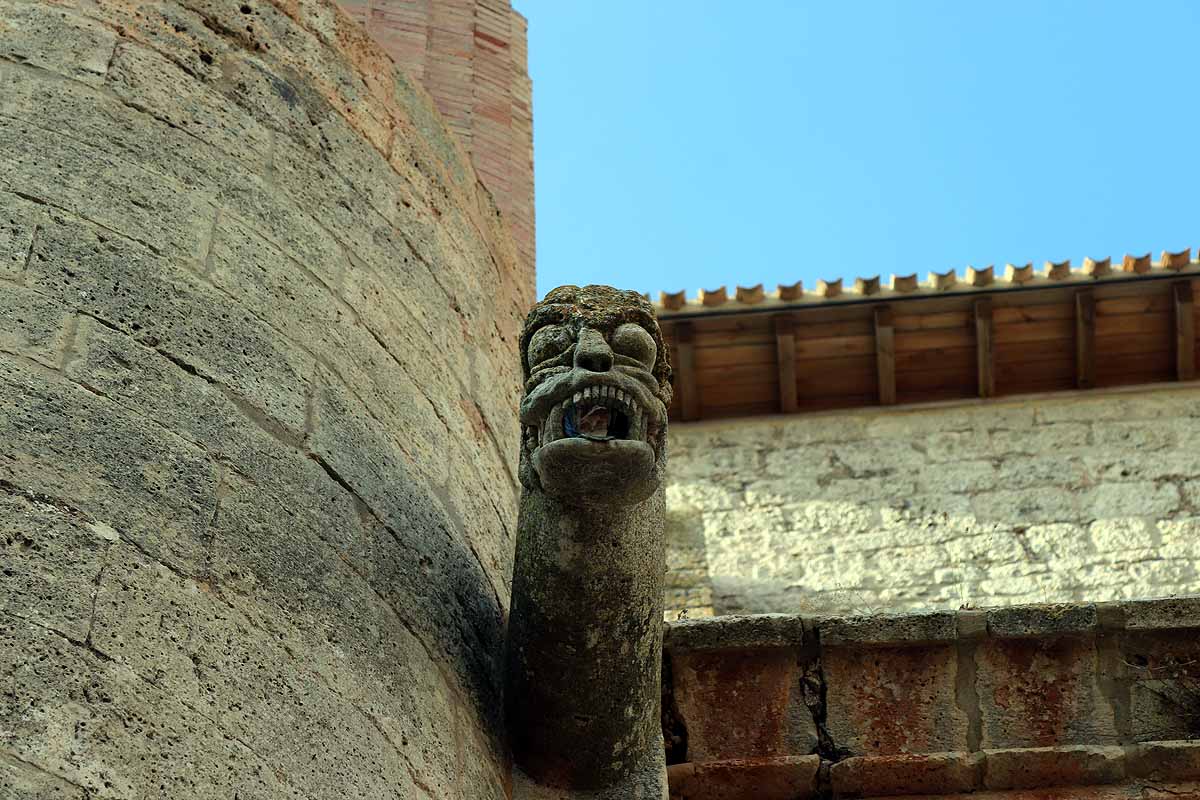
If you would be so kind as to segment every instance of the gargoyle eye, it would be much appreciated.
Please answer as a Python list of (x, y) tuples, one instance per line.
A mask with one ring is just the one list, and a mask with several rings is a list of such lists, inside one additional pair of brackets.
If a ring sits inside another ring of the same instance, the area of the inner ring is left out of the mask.
[(536, 331), (530, 339), (526, 351), (528, 363), (531, 369), (545, 361), (559, 355), (569, 348), (572, 342), (572, 338), (564, 326), (558, 325), (547, 325)]
[(617, 327), (611, 337), (611, 347), (615, 353), (636, 360), (648, 369), (653, 368), (657, 355), (657, 348), (653, 337), (640, 325), (633, 323), (626, 323)]

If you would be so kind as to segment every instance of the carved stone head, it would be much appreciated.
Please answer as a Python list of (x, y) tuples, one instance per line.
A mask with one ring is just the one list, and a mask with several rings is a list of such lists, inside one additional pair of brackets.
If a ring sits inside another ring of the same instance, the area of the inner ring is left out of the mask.
[(520, 338), (525, 385), (519, 413), (523, 431), (520, 476), (526, 489), (543, 491), (571, 505), (636, 504), (650, 497), (663, 483), (666, 458), (666, 417), (671, 395), (669, 360), (651, 304), (637, 293), (596, 285), (583, 287), (563, 286), (553, 290), (529, 312)]

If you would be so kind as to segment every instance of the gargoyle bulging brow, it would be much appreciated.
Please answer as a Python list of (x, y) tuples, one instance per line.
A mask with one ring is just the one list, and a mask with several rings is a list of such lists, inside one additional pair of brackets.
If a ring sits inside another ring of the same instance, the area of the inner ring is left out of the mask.
[(586, 328), (599, 332), (609, 339), (624, 324), (635, 323), (645, 330), (653, 340), (657, 356), (651, 371), (658, 383), (657, 395), (664, 405), (669, 405), (672, 393), (669, 355), (649, 301), (638, 293), (605, 286), (563, 286), (553, 290), (529, 312), (521, 335), (520, 346), (524, 379), (528, 381), (535, 364), (530, 363), (529, 345), (535, 334), (545, 326), (562, 325), (573, 343), (577, 341), (581, 331)]

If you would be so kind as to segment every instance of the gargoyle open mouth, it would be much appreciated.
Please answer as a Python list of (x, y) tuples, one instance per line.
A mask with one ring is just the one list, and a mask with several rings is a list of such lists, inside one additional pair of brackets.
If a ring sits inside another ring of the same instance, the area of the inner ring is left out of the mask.
[(549, 443), (563, 439), (576, 439), (594, 442), (625, 441), (647, 443), (657, 452), (660, 424), (656, 414), (646, 409), (635, 393), (610, 384), (601, 383), (584, 387), (551, 406), (539, 426), (525, 426), (524, 433), (527, 447), (531, 452)]

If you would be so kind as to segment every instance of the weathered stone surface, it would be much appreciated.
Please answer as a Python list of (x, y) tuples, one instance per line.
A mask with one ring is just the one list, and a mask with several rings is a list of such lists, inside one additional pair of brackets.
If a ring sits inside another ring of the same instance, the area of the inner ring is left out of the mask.
[(716, 762), (679, 764), (668, 767), (671, 800), (738, 800), (751, 797), (761, 800), (806, 800), (817, 795), (817, 777), (820, 766), (820, 757), (815, 755), (781, 757), (769, 759), (728, 760)]
[(133, 335), (139, 341), (175, 360), (183, 368), (229, 388), (298, 437), (305, 427), (306, 399), (315, 371), (315, 358), (280, 336), (257, 318), (224, 310), (230, 304), (226, 297), (185, 270), (171, 267), (166, 259), (123, 239), (106, 235), (102, 230), (64, 215), (53, 215), (38, 235), (28, 270), (28, 283), (68, 307), (75, 305), (107, 326)]
[(854, 755), (874, 755), (963, 751), (968, 749), (968, 717), (957, 701), (957, 653), (953, 646), (918, 646), (835, 646), (821, 651), (826, 697), (826, 727), (835, 744)]
[(1, 609), (12, 618), (26, 621), (54, 631), (75, 642), (85, 642), (91, 629), (96, 583), (105, 563), (108, 550), (117, 534), (106, 526), (92, 522), (68, 509), (20, 492), (17, 488), (0, 484), (0, 550), (4, 560), (0, 572), (5, 585)]
[(987, 750), (983, 787), (989, 789), (1044, 789), (1059, 786), (1080, 786), (1112, 784), (1125, 777), (1125, 753), (1121, 747), (1083, 746), (1034, 749)]
[(0, 55), (8, 60), (26, 63), (71, 79), (94, 85), (101, 84), (117, 38), (113, 31), (81, 15), (53, 7), (5, 0), (0, 7), (0, 17), (3, 21), (5, 34), (0, 41)]
[(1111, 744), (1118, 740), (1111, 704), (1101, 691), (1097, 671), (1096, 645), (1092, 638), (1052, 635), (1038, 639), (989, 639), (980, 643), (975, 652), (976, 684), (981, 720), (981, 742), (984, 749), (1046, 747), (1066, 744)]
[(795, 650), (781, 647), (736, 650), (676, 652), (672, 654), (673, 700), (687, 733), (687, 757), (692, 762), (706, 762), (733, 759), (804, 755), (814, 750), (817, 743), (817, 731), (806, 701), (802, 680), (803, 670)]
[(36, 292), (16, 286), (5, 286), (0, 293), (0, 317), (6, 322), (0, 330), (0, 351), (31, 359), (53, 369), (57, 369), (63, 357), (68, 337), (68, 324), (71, 319), (70, 312), (48, 298)]
[[(247, 743), (222, 732), (209, 716), (183, 703), (127, 667), (79, 643), (74, 643), (51, 631), (21, 621), (0, 626), (0, 677), (6, 690), (0, 694), (0, 726), (13, 734), (3, 743), (7, 756), (61, 778), (63, 783), (84, 789), (84, 796), (148, 797), (165, 795), (201, 798), (302, 798), (308, 795), (282, 777)], [(187, 752), (188, 758), (175, 757), (170, 751)]]
[(1127, 772), (1132, 777), (1148, 778), (1160, 780), (1167, 779), (1200, 779), (1200, 742), (1175, 741), (1140, 744), (1127, 748), (1126, 759)]
[(1194, 739), (1200, 729), (1200, 640), (1193, 635), (1180, 636), (1178, 632), (1160, 629), (1131, 632), (1119, 639), (1120, 665), (1128, 691), (1128, 712), (1130, 733), (1134, 741)]
[(671, 652), (685, 652), (695, 650), (749, 649), (779, 647), (795, 649), (803, 645), (808, 637), (806, 633), (806, 623), (800, 616), (777, 614), (762, 614), (741, 616), (731, 615), (704, 619), (677, 621), (668, 625), (664, 637), (664, 647)]
[(117, 408), (108, 401), (58, 376), (0, 357), (0, 477), (20, 492), (30, 492), (85, 515), (93, 522), (118, 532), (178, 569), (193, 571), (202, 563), (206, 531), (215, 506), (217, 471), (202, 452), (163, 430), (144, 425), (140, 419)]
[(115, 51), (107, 75), (107, 84), (122, 100), (174, 128), (210, 144), (223, 156), (230, 156), (251, 169), (261, 169), (267, 165), (272, 139), (270, 132), (247, 112), (200, 82), (168, 59), (148, 48), (124, 41)]
[(839, 796), (856, 797), (876, 795), (908, 795), (924, 792), (942, 794), (949, 792), (970, 791), (980, 787), (983, 768), (983, 755), (976, 753), (940, 753), (853, 757), (834, 763), (830, 771), (831, 787)]
[(1098, 625), (1098, 616), (1096, 606), (1092, 604), (1044, 604), (1040, 605), (1018, 606), (993, 609), (987, 612), (988, 633), (997, 638), (1046, 637), (1094, 632)]
[[(151, 171), (136, 162), (118, 159), (101, 150), (64, 137), (46, 136), (46, 131), (27, 119), (9, 119), (0, 131), (0, 189), (15, 192), (87, 219), (131, 240), (140, 242), (159, 253), (167, 253), (182, 259), (200, 260), (215, 211), (212, 194), (193, 188), (189, 191), (169, 177)], [(39, 147), (29, 148), (23, 143), (37, 140)]]
[[(686, 605), (689, 590), (711, 589), (715, 614), (767, 612), (850, 615), (1033, 603), (1113, 600), (1200, 593), (1200, 527), (1195, 512), (1200, 483), (1200, 389), (1181, 387), (1137, 393), (1128, 392), (899, 411), (871, 410), (792, 417), (673, 425), (668, 515), (688, 520), (704, 539), (703, 552), (672, 558), (678, 574), (670, 580), (673, 597)], [(669, 618), (685, 606), (667, 608)]]
[(44, 217), (44, 210), (35, 204), (10, 196), (0, 203), (0, 278), (16, 282), (20, 282), (27, 261), (29, 257), (34, 235), (37, 227)]
[(0, 308), (0, 392), (0, 615), (0, 794), (6, 797), (229, 798), (425, 797), (438, 799), (503, 798), (508, 777), (500, 714), (500, 653), (515, 522), (518, 301), (533, 290), (517, 281), (516, 251), (460, 149), (426, 98), (323, 0), (294, 3), (66, 1), (0, 7)]
[(896, 615), (882, 615), (869, 617), (831, 618), (821, 619), (816, 626), (823, 645), (927, 643), (953, 641), (957, 635), (956, 619), (953, 612), (929, 612), (931, 613)]

